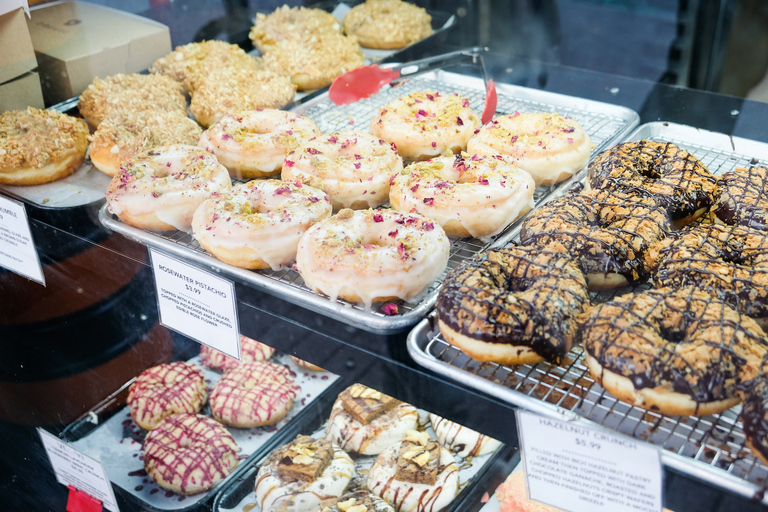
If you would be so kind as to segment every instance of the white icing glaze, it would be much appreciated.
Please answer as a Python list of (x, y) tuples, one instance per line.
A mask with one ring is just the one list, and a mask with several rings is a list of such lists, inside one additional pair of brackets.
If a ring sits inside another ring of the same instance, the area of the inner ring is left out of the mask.
[(368, 488), (375, 494), (383, 498), (391, 504), (400, 512), (437, 512), (448, 506), (458, 493), (459, 487), (459, 469), (451, 453), (444, 448), (440, 448), (440, 468), (435, 485), (429, 485), (398, 481), (394, 479), (396, 472), (397, 460), (401, 442), (397, 442), (379, 455), (370, 470), (368, 478)]
[(180, 230), (189, 231), (194, 210), (212, 193), (222, 190), (231, 184), (229, 174), (213, 155), (201, 148), (183, 145), (170, 145), (151, 150), (124, 163), (111, 182), (106, 193), (109, 210), (118, 216), (125, 211), (133, 215), (139, 215), (153, 213), (162, 221)]
[(403, 169), (402, 160), (388, 142), (367, 133), (352, 131), (343, 131), (338, 133), (322, 135), (302, 144), (286, 157), (281, 179), (292, 182), (299, 180), (314, 187), (321, 188), (330, 195), (335, 211), (344, 208), (374, 208), (387, 201), (390, 187), (390, 179)]
[[(362, 495), (371, 500), (373, 508), (367, 508), (365, 512), (395, 512), (395, 509), (383, 499), (367, 491), (358, 491), (353, 493), (349, 493), (339, 498), (339, 502), (344, 502), (351, 498), (356, 498), (361, 495)], [(342, 512), (342, 509), (336, 505), (323, 508), (322, 512)], [(358, 499), (356, 504), (362, 502)]]
[(477, 456), (486, 454), (492, 452), (502, 445), (500, 442), (494, 439), (467, 428), (454, 422), (445, 419), (434, 414), (429, 415), (431, 423), (433, 429), (438, 438), (440, 445), (446, 448), (458, 456), (462, 457)]
[(366, 425), (360, 423), (344, 410), (341, 400), (336, 399), (326, 427), (326, 438), (346, 450), (356, 452), (365, 455), (377, 455), (402, 438), (408, 430), (415, 430), (418, 425), (418, 412), (415, 407), (405, 403), (400, 404), (390, 411), (374, 419)]
[(399, 211), (417, 212), (435, 220), (442, 226), (452, 220), (462, 225), (470, 235), (476, 238), (487, 238), (498, 233), (534, 206), (535, 183), (530, 174), (515, 167), (510, 160), (500, 157), (475, 156), (471, 158), (448, 156), (435, 158), (425, 162), (413, 163), (394, 179), (390, 193), (391, 206)]
[(324, 501), (342, 495), (354, 473), (354, 464), (350, 457), (339, 447), (334, 445), (334, 457), (319, 477), (312, 482), (293, 481), (287, 482), (280, 478), (277, 471), (278, 458), (272, 464), (265, 464), (260, 468), (256, 478), (255, 488), (256, 498), (262, 512), (315, 512), (321, 509)]
[(247, 337), (239, 334), (241, 349), (241, 360), (236, 359), (206, 345), (201, 345), (201, 349), (200, 356), (202, 365), (210, 369), (223, 372), (231, 369), (242, 363), (265, 361), (271, 358), (275, 351), (273, 348)]
[(548, 185), (561, 181), (584, 167), (589, 159), (592, 146), (590, 137), (575, 120), (563, 117), (555, 113), (531, 113), (525, 114), (516, 113), (509, 115), (497, 117), (482, 127), (478, 133), (469, 140), (467, 150), (470, 154), (493, 155), (500, 154), (512, 157), (517, 166), (530, 173), (537, 185)]
[(327, 195), (321, 190), (299, 184), (292, 184), (276, 180), (254, 180), (210, 197), (196, 210), (192, 223), (193, 235), (205, 248), (221, 259), (242, 266), (246, 265), (228, 260), (220, 251), (242, 254), (251, 260), (258, 259), (262, 260), (273, 269), (278, 269), (290, 263), (295, 257), (297, 244), (305, 231), (316, 222), (331, 216), (331, 204)]
[(300, 144), (321, 133), (313, 121), (307, 117), (290, 112), (272, 109), (262, 109), (251, 111), (245, 111), (237, 115), (226, 115), (202, 134), (197, 144), (214, 153), (220, 162), (229, 169), (233, 177), (258, 177), (271, 175), (280, 171), (286, 154)]
[(480, 117), (469, 107), (469, 101), (458, 95), (448, 95), (437, 92), (417, 92), (394, 100), (379, 110), (377, 115), (371, 122), (370, 131), (376, 136), (396, 144), (398, 153), (406, 160), (423, 160), (441, 155), (449, 148), (456, 152), (466, 149), (467, 142), (481, 125)]
[(383, 209), (358, 211), (344, 210), (334, 217), (318, 223), (307, 231), (299, 242), (296, 259), (298, 269), (308, 287), (321, 291), (333, 298), (354, 293), (369, 307), (374, 299), (382, 297), (397, 297), (407, 300), (414, 298), (442, 273), (447, 264), (449, 255), (449, 240), (440, 226), (419, 214), (406, 214), (392, 210)]

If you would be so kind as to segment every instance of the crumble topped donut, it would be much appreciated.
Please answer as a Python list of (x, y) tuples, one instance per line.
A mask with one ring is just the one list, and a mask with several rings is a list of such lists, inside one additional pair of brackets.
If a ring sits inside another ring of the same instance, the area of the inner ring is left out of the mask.
[(336, 133), (320, 135), (300, 145), (285, 158), (282, 174), (282, 179), (289, 182), (300, 181), (313, 187), (323, 189), (331, 198), (335, 212), (343, 208), (359, 209), (374, 208), (386, 202), (389, 196), (391, 179), (403, 168), (402, 160), (388, 142), (366, 133), (354, 131), (343, 131)]
[(215, 384), (209, 398), (212, 416), (223, 424), (240, 428), (248, 428), (275, 424), (288, 414), (301, 388), (296, 384), (287, 367), (267, 362), (243, 363), (225, 373)]
[(413, 93), (396, 99), (377, 111), (378, 113), (371, 122), (370, 131), (376, 136), (394, 144), (400, 156), (409, 161), (424, 160), (444, 154), (448, 148), (455, 154), (467, 149), (467, 142), (481, 125), (480, 117), (470, 108), (469, 100), (457, 94), (448, 95), (430, 91)]
[(758, 377), (751, 382), (745, 384), (740, 393), (743, 400), (740, 416), (742, 423), (746, 444), (752, 451), (764, 464), (768, 464), (768, 358), (764, 358), (762, 362)]
[(280, 172), (287, 153), (311, 138), (321, 134), (320, 130), (312, 120), (299, 114), (273, 109), (258, 109), (224, 116), (201, 135), (198, 145), (214, 153), (218, 159), (230, 172), (233, 177), (240, 179), (250, 179), (271, 176)]
[(523, 222), (520, 233), (521, 244), (567, 253), (578, 259), (586, 275), (590, 291), (608, 290), (640, 282), (648, 277), (650, 273), (648, 260), (649, 250), (652, 245), (665, 238), (670, 229), (665, 211), (650, 197), (641, 195), (631, 196), (609, 190), (597, 191), (593, 190), (582, 194), (567, 194), (545, 204), (531, 213)]
[(586, 166), (590, 156), (592, 145), (590, 137), (575, 120), (552, 113), (522, 113), (516, 112), (509, 115), (497, 117), (482, 127), (479, 132), (470, 139), (467, 145), (467, 151), (472, 154), (492, 155), (499, 154), (506, 155), (513, 158), (516, 166), (530, 173), (537, 185), (551, 185), (567, 179)]
[(587, 365), (596, 381), (615, 397), (634, 406), (668, 415), (713, 415), (740, 403), (738, 392), (742, 385), (756, 378), (763, 358), (768, 351), (764, 333), (754, 321), (702, 291), (688, 287), (676, 289), (669, 288), (653, 289), (640, 293), (623, 295), (593, 308), (585, 318), (580, 333), (586, 352)]
[(187, 106), (182, 87), (174, 80), (163, 75), (117, 74), (103, 79), (95, 78), (82, 94), (78, 103), (78, 110), (92, 128), (96, 129), (103, 120), (110, 114), (114, 112), (134, 112), (144, 110), (157, 110), (174, 112), (186, 117), (187, 113)]
[(675, 237), (666, 240), (654, 248), (651, 257), (655, 271), (652, 279), (654, 286), (678, 288), (690, 286), (713, 294), (742, 313), (756, 320), (761, 327), (768, 326), (768, 236), (766, 232), (743, 227), (715, 224), (678, 232)]
[(658, 204), (666, 209), (673, 227), (679, 228), (696, 219), (707, 212), (715, 200), (718, 189), (717, 180), (696, 157), (672, 143), (643, 140), (638, 142), (630, 142), (619, 144), (597, 155), (588, 167), (587, 184), (590, 188), (618, 190), (629, 194), (635, 194), (647, 191), (651, 193)]
[(458, 347), (475, 360), (496, 362), (502, 364), (534, 364), (545, 360), (559, 363), (572, 346), (578, 326), (578, 316), (584, 312), (589, 303), (586, 280), (575, 259), (567, 254), (528, 247), (506, 247), (487, 251), (463, 262), (449, 272), (438, 295), (436, 308), (439, 328), (447, 342)]
[(730, 225), (737, 225), (766, 231), (768, 227), (768, 169), (764, 167), (752, 167), (748, 169), (738, 168), (734, 171), (723, 174), (720, 178), (721, 193), (712, 210), (717, 217), (724, 223)]
[(54, 181), (70, 175), (80, 167), (84, 160), (88, 143), (88, 128), (82, 120), (51, 110), (43, 110), (29, 107), (25, 110), (7, 111), (0, 115), (0, 183), (12, 185), (37, 185)]
[(417, 214), (406, 214), (387, 209), (354, 211), (345, 208), (335, 216), (316, 224), (302, 236), (297, 250), (296, 265), (307, 286), (334, 299), (339, 298), (352, 302), (364, 302), (367, 308), (374, 302), (399, 299), (410, 300), (419, 295), (441, 274), (447, 265), (450, 244), (443, 230), (432, 221)]
[(508, 160), (500, 156), (492, 157), (474, 155), (470, 159), (460, 154), (453, 156), (446, 156), (411, 164), (393, 180), (390, 192), (390, 202), (393, 209), (406, 212), (417, 212), (436, 221), (452, 237), (470, 237), (486, 239), (501, 232), (509, 225), (533, 208), (535, 183), (529, 174), (517, 168)]
[(278, 448), (270, 454), (260, 468), (256, 478), (255, 488), (256, 498), (262, 512), (315, 512), (332, 503), (343, 494), (355, 471), (353, 460), (339, 447), (326, 440), (319, 440), (300, 435), (291, 442)]
[(127, 402), (133, 419), (141, 428), (152, 430), (166, 418), (172, 415), (182, 413), (198, 413), (207, 400), (207, 387), (202, 371), (194, 365), (184, 362), (173, 362), (153, 367), (141, 373), (130, 387)]
[(212, 195), (195, 211), (192, 220), (193, 235), (206, 250), (222, 261), (235, 266), (254, 269), (269, 268), (276, 270), (289, 264), (295, 257), (300, 238), (312, 225), (331, 216), (331, 203), (329, 197), (321, 190), (298, 183), (293, 184), (277, 180), (255, 180)]
[(429, 438), (429, 433), (411, 430), (398, 442), (392, 445), (379, 455), (370, 470), (368, 478), (368, 489), (393, 505), (398, 512), (412, 512), (428, 510), (437, 512), (448, 506), (458, 494), (459, 484), (459, 470), (452, 455), (447, 449), (440, 447), (437, 441)]
[(203, 78), (214, 69), (247, 69), (255, 71), (262, 69), (262, 65), (260, 60), (249, 55), (237, 45), (218, 40), (212, 40), (193, 43), (176, 47), (176, 49), (167, 55), (156, 60), (150, 68), (150, 72), (164, 75), (181, 84), (187, 91), (194, 92)]
[(461, 457), (474, 457), (483, 455), (493, 452), (502, 445), (499, 441), (446, 419), (430, 413), (429, 417), (433, 429), (438, 438), (440, 445), (449, 450), (455, 455)]
[(384, 500), (373, 494), (370, 491), (364, 490), (346, 494), (340, 497), (334, 505), (324, 507), (321, 512), (395, 512), (395, 509)]
[(231, 184), (228, 172), (213, 155), (198, 147), (173, 144), (154, 149), (139, 155), (121, 165), (120, 172), (114, 176), (107, 190), (106, 195), (109, 211), (128, 224), (139, 228), (160, 231), (177, 230), (190, 231), (194, 211), (211, 193), (222, 191)]
[(152, 111), (125, 111), (112, 113), (103, 121), (91, 137), (90, 157), (93, 164), (101, 171), (110, 176), (114, 176), (119, 173), (121, 164), (136, 156), (153, 148), (170, 144), (182, 144), (195, 145), (203, 130), (192, 120), (176, 112)]
[(241, 360), (236, 359), (206, 345), (201, 345), (201, 364), (205, 367), (212, 370), (223, 372), (230, 370), (243, 363), (258, 362), (266, 361), (270, 359), (276, 350), (257, 341), (240, 334), (239, 336), (241, 349)]
[(377, 455), (399, 440), (410, 430), (414, 430), (418, 427), (419, 414), (415, 407), (363, 385), (356, 383), (343, 391), (334, 403), (326, 428), (326, 439), (338, 445), (343, 449), (365, 455)]
[(249, 35), (255, 47), (263, 54), (280, 45), (291, 42), (311, 34), (341, 34), (341, 26), (338, 20), (330, 13), (321, 9), (301, 7), (291, 7), (284, 5), (269, 14), (257, 13), (255, 23)]
[(368, 0), (364, 3), (354, 6), (345, 16), (343, 22), (346, 33), (357, 37), (361, 46), (376, 49), (399, 49), (419, 41), (433, 34), (431, 16), (421, 7), (399, 0)]
[(239, 448), (230, 434), (223, 426), (210, 418), (199, 414), (182, 413), (169, 417), (147, 435), (144, 442), (144, 464), (147, 474), (161, 487), (183, 495), (193, 495), (209, 490), (229, 474), (237, 467)]

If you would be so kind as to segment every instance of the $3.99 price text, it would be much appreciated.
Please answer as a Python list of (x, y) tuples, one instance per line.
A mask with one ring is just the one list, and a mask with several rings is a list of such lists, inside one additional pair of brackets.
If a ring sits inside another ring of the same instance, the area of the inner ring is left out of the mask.
[(193, 287), (187, 284), (186, 286), (185, 284), (185, 289), (190, 292), (200, 295), (201, 295), (201, 291), (199, 288)]

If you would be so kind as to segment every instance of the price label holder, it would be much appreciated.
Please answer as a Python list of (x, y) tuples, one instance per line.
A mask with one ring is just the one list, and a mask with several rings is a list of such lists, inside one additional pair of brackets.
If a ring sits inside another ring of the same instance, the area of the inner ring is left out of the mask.
[(656, 448), (619, 435), (586, 427), (574, 422), (563, 421), (542, 417), (529, 412), (518, 410), (516, 412), (529, 498), (571, 512), (660, 512), (662, 508), (662, 473), (660, 455)]
[(186, 336), (240, 360), (239, 327), (234, 284), (228, 280), (150, 248), (150, 255), (154, 276), (161, 324)]
[(39, 283), (45, 285), (44, 277), (40, 261), (32, 236), (25, 208), (21, 202), (0, 196), (0, 266)]
[(99, 511), (105, 509), (114, 512), (119, 512), (112, 486), (102, 465), (97, 461), (78, 451), (39, 427), (38, 432), (59, 483), (67, 486), (70, 490), (67, 508), (68, 512), (84, 512)]

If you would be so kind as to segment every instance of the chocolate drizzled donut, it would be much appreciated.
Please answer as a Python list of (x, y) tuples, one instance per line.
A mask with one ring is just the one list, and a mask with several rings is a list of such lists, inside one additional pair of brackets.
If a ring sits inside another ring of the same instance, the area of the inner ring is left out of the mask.
[(580, 333), (587, 355), (587, 363), (595, 380), (616, 398), (639, 407), (671, 415), (697, 415), (714, 414), (740, 403), (739, 387), (757, 377), (762, 359), (768, 352), (764, 333), (754, 321), (704, 292), (689, 287), (675, 290), (666, 288), (635, 294), (627, 294), (593, 308), (586, 317)]
[(768, 464), (768, 360), (764, 358), (759, 377), (743, 386), (742, 394), (743, 398), (742, 408), (740, 416), (747, 445), (752, 451), (764, 464)]
[(592, 188), (622, 191), (632, 195), (648, 191), (667, 212), (674, 227), (681, 227), (706, 212), (714, 202), (717, 191), (717, 180), (696, 157), (672, 143), (656, 142), (644, 140), (637, 142), (630, 142), (619, 144), (597, 155), (588, 168), (587, 181)]
[(655, 287), (669, 286), (674, 288), (692, 286), (714, 295), (744, 314), (756, 319), (761, 326), (768, 324), (768, 233), (741, 227), (716, 224), (701, 226), (677, 233), (675, 237), (666, 240), (652, 249), (649, 258), (655, 269), (652, 280)]
[(568, 194), (549, 202), (533, 211), (525, 220), (520, 231), (521, 244), (567, 253), (578, 259), (586, 275), (591, 290), (605, 290), (636, 283), (648, 277), (649, 271), (645, 258), (649, 246), (664, 238), (670, 230), (665, 211), (647, 194), (631, 196), (623, 193), (609, 190), (593, 191), (581, 194)]
[(439, 327), (446, 340), (476, 360), (510, 364), (536, 363), (545, 360), (557, 362), (570, 350), (577, 326), (577, 316), (582, 313), (589, 300), (585, 279), (576, 262), (566, 254), (527, 247), (509, 247), (486, 251), (471, 259), (466, 260), (450, 271), (437, 297), (437, 310)]
[(750, 167), (749, 169), (737, 168), (733, 171), (726, 173), (720, 178), (721, 188), (720, 196), (712, 209), (715, 215), (724, 223), (730, 225), (738, 225), (761, 230), (765, 230), (768, 225), (768, 170), (764, 167)]

